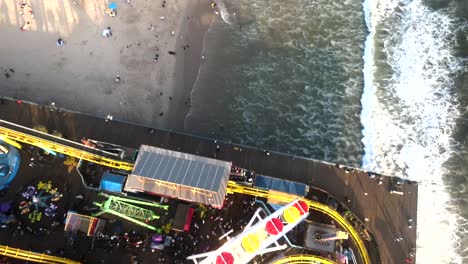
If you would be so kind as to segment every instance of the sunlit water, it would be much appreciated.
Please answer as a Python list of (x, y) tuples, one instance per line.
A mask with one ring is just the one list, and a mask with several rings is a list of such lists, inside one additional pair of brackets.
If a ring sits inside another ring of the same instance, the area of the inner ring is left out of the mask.
[(456, 94), (455, 78), (462, 70), (463, 62), (452, 54), (458, 24), (453, 21), (448, 10), (433, 12), (422, 4), (420, 0), (412, 1), (368, 1), (364, 5), (366, 13), (366, 21), (371, 32), (366, 42), (364, 75), (365, 79), (365, 87), (362, 99), (363, 111), (361, 117), (363, 127), (363, 142), (365, 146), (365, 155), (363, 159), (363, 166), (368, 169), (392, 175), (400, 175), (419, 182), (417, 255), (419, 263), (462, 263), (463, 248), (466, 248), (467, 231), (462, 228), (467, 222), (460, 214), (464, 207), (459, 207), (457, 201), (452, 201), (445, 177), (459, 177), (446, 166), (448, 160), (456, 153), (455, 143), (451, 137), (460, 113)]
[(361, 3), (354, 1), (263, 0), (259, 1), (229, 1), (223, 16), (229, 23), (219, 19), (208, 32), (204, 54), (205, 58), (192, 94), (192, 109), (186, 120), (186, 128), (205, 133), (212, 133), (219, 137), (246, 144), (312, 157), (357, 165), (361, 164), (363, 146), (361, 142), (360, 101), (363, 87), (362, 68), (362, 52), (366, 35)]
[(192, 93), (191, 110), (185, 122), (185, 129), (231, 141), (318, 159), (358, 166), (385, 174), (396, 175), (420, 182), (418, 209), (418, 227), (417, 256), (418, 263), (462, 263), (467, 256), (467, 216), (468, 206), (463, 203), (467, 195), (468, 169), (463, 141), (454, 138), (454, 132), (464, 121), (461, 117), (467, 109), (458, 100), (461, 89), (454, 83), (463, 70), (464, 61), (454, 56), (455, 34), (462, 22), (454, 20), (452, 8), (435, 11), (429, 9), (419, 0), (410, 1), (388, 0), (347, 1), (305, 0), (235, 0), (217, 3), (222, 12), (208, 32), (203, 53), (204, 60)]

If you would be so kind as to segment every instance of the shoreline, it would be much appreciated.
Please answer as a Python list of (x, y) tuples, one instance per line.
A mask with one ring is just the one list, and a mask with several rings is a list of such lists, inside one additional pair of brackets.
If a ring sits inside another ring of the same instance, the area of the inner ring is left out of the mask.
[(219, 67), (226, 61), (224, 50), (229, 40), (229, 34), (232, 26), (228, 24), (222, 19), (221, 15), (217, 15), (214, 20), (206, 35), (203, 54), (206, 59), (202, 62), (204, 66), (199, 68), (199, 72), (191, 94), (192, 103), (192, 107), (185, 120), (185, 125), (184, 130), (190, 133), (200, 135), (208, 135), (215, 138), (223, 138), (224, 123), (218, 121), (223, 119), (227, 113), (223, 107), (228, 99), (228, 90), (221, 88), (226, 86), (226, 84), (221, 76), (223, 67)]
[[(176, 96), (180, 99), (170, 105), (169, 111), (173, 117), (169, 119), (165, 127), (171, 129), (179, 131), (185, 131), (185, 120), (190, 110), (190, 105), (193, 89), (198, 76), (202, 61), (201, 57), (203, 52), (206, 35), (214, 20), (215, 16), (212, 9), (209, 6), (210, 0), (199, 0), (195, 1), (191, 1), (184, 16), (187, 18), (187, 23), (183, 23), (176, 42), (176, 46), (177, 58), (175, 68), (175, 81), (172, 90), (182, 94), (182, 96)], [(185, 45), (189, 45), (188, 49), (184, 49)]]

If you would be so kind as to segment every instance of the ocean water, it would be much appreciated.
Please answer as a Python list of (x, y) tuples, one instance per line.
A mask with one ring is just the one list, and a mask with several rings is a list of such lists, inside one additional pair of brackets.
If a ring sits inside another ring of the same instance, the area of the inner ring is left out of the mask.
[(186, 130), (225, 140), (298, 155), (361, 167), (384, 174), (400, 176), (419, 182), (417, 263), (468, 263), (468, 161), (466, 140), (468, 135), (466, 90), (462, 75), (466, 68), (466, 59), (455, 54), (458, 32), (467, 32), (467, 22), (455, 16), (456, 10), (454, 3), (437, 10), (432, 9), (422, 0), (349, 0), (345, 1), (307, 0), (219, 0), (218, 5), (221, 13), (207, 34), (203, 53), (204, 59), (192, 91), (190, 111), (185, 121)]
[(364, 4), (367, 26), (371, 30), (366, 42), (364, 61), (365, 88), (362, 97), (362, 107), (363, 141), (365, 148), (363, 167), (389, 175), (403, 176), (419, 182), (417, 255), (419, 263), (468, 263), (468, 247), (467, 196), (468, 169), (462, 161), (466, 156), (462, 142), (453, 137), (459, 121), (463, 125), (462, 114), (466, 109), (466, 105), (461, 104), (458, 94), (463, 90), (463, 84), (456, 86), (457, 80), (465, 70), (466, 60), (455, 56), (456, 32), (464, 29), (466, 23), (455, 18), (453, 6), (435, 11), (426, 6), (421, 0), (405, 1), (379, 1), (367, 0)]
[(204, 54), (205, 58), (193, 90), (191, 101), (192, 108), (185, 122), (186, 129), (236, 142), (284, 152), (357, 165), (361, 165), (363, 146), (361, 141), (360, 102), (363, 87), (362, 66), (362, 54), (365, 38), (367, 34), (363, 16), (362, 3), (355, 1), (264, 0), (218, 2), (223, 18), (214, 23), (206, 36)]

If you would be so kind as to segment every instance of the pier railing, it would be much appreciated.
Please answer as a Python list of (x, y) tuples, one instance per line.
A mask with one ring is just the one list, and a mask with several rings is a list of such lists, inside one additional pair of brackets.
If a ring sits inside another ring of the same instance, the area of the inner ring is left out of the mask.
[[(99, 164), (105, 166), (130, 171), (133, 169), (134, 164), (126, 161), (117, 160), (114, 154), (86, 146), (82, 144), (48, 134), (12, 123), (0, 119), (0, 134), (10, 139), (42, 148), (49, 149), (67, 155)], [(227, 193), (239, 193), (286, 202), (290, 202), (295, 199), (299, 198), (307, 202), (310, 208), (323, 213), (329, 216), (340, 225), (349, 233), (356, 244), (359, 254), (362, 259), (362, 263), (367, 264), (371, 263), (368, 251), (358, 232), (348, 220), (332, 208), (324, 204), (293, 195), (282, 195), (277, 192), (270, 192), (265, 190), (244, 186), (238, 185), (233, 182), (229, 182), (227, 187)]]
[(62, 138), (29, 128), (2, 120), (0, 120), (0, 135), (1, 135), (11, 140), (32, 145), (46, 150), (50, 150), (80, 159), (86, 160), (101, 165), (127, 171), (131, 171), (134, 164), (126, 161), (118, 160), (118, 155), (117, 154), (101, 150), (97, 148), (93, 148), (77, 142)]
[(34, 252), (19, 249), (0, 245), (0, 255), (28, 261), (40, 263), (61, 264), (77, 264), (81, 263), (71, 260), (67, 259)]

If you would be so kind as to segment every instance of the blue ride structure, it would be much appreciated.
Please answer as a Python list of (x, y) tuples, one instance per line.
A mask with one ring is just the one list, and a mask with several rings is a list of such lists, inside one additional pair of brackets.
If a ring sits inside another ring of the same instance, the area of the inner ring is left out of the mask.
[(8, 187), (8, 186), (15, 177), (19, 169), (20, 165), (20, 155), (18, 150), (14, 147), (8, 144), (1, 140), (0, 141), (0, 191)]

